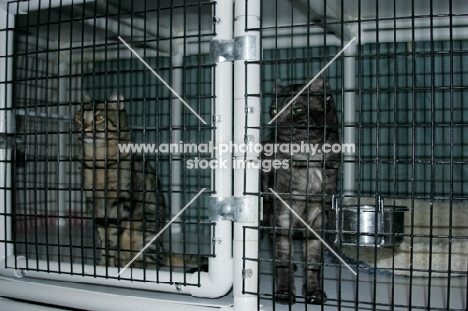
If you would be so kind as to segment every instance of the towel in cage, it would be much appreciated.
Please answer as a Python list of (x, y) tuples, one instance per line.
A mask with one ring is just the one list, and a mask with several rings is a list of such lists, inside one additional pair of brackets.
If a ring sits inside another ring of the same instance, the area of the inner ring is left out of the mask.
[[(410, 207), (409, 211), (405, 213), (405, 236), (402, 243), (393, 247), (374, 248), (370, 247), (360, 247), (358, 252), (357, 247), (342, 247), (343, 256), (353, 263), (359, 262), (361, 270), (372, 271), (376, 270), (380, 273), (391, 273), (403, 275), (443, 277), (452, 274), (466, 274), (468, 262), (468, 215), (465, 211), (468, 207), (468, 202), (455, 202), (450, 205), (449, 201), (443, 202), (437, 201), (433, 202), (432, 209), (429, 201), (415, 199), (413, 205), (411, 200), (396, 200), (394, 205)], [(413, 270), (411, 273), (410, 266)]]

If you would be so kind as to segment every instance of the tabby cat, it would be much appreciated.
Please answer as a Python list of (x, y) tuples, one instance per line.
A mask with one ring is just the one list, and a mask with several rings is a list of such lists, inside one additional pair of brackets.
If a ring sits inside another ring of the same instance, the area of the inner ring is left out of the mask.
[[(92, 216), (102, 250), (99, 265), (121, 267), (126, 266), (133, 258), (162, 228), (165, 222), (165, 201), (161, 190), (160, 183), (152, 166), (138, 155), (119, 151), (118, 143), (131, 143), (131, 134), (124, 105), (124, 100), (123, 96), (112, 95), (106, 103), (84, 103), (75, 116), (75, 125), (81, 144), (83, 186), (86, 190), (87, 210)], [(160, 236), (152, 245), (132, 263), (132, 267), (144, 268), (153, 265), (170, 265), (180, 267), (196, 268), (207, 264), (207, 258), (189, 255), (185, 256), (171, 254), (163, 248), (163, 242)]]
[[(264, 154), (263, 158), (289, 160), (289, 168), (282, 167), (268, 173), (263, 173), (263, 191), (268, 193), (264, 198), (264, 224), (275, 228), (270, 232), (274, 246), (276, 262), (276, 286), (275, 299), (278, 303), (291, 304), (295, 303), (296, 290), (294, 284), (294, 270), (296, 266), (292, 264), (293, 244), (293, 239), (297, 237), (297, 230), (291, 231), (291, 228), (305, 228), (295, 217), (268, 189), (272, 188), (318, 233), (322, 228), (322, 213), (327, 205), (331, 203), (331, 196), (335, 193), (337, 173), (341, 157), (340, 153), (304, 152), (289, 154), (279, 152), (268, 157)], [(336, 110), (334, 101), (329, 87), (324, 80), (319, 79), (315, 81), (283, 112), (277, 116), (272, 140), (264, 143), (291, 144), (317, 144), (320, 150), (325, 143), (332, 144), (338, 143), (338, 134)], [(325, 302), (326, 296), (321, 287), (320, 279), (321, 269), (321, 242), (310, 232), (303, 230), (304, 234), (303, 242), (303, 250), (305, 265), (305, 276), (302, 288), (302, 293), (308, 304), (321, 304)], [(270, 114), (273, 118), (305, 85), (291, 85), (283, 87), (278, 82), (274, 90), (277, 100), (271, 104)]]

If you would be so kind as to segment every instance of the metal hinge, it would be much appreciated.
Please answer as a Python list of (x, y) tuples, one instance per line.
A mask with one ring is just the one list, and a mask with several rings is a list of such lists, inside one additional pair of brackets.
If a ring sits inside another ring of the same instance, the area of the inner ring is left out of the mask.
[(245, 223), (253, 223), (257, 220), (258, 216), (259, 207), (258, 206), (258, 198), (252, 197), (210, 197), (210, 221), (233, 220), (234, 222)]
[(212, 40), (210, 43), (210, 56), (213, 63), (220, 63), (229, 61), (242, 60), (248, 60), (252, 61), (257, 60), (257, 40), (255, 36), (246, 35), (237, 37), (232, 40)]

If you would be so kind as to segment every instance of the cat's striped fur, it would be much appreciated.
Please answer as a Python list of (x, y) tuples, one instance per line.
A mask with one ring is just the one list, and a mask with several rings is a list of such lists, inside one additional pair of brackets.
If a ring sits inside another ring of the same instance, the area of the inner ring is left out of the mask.
[[(299, 152), (292, 155), (279, 152), (269, 157), (289, 161), (289, 168), (279, 168), (268, 173), (263, 173), (263, 191), (267, 193), (269, 188), (273, 189), (314, 229), (320, 232), (322, 228), (322, 214), (325, 208), (331, 201), (331, 196), (335, 193), (337, 173), (341, 157), (340, 153), (326, 153)], [(321, 79), (317, 79), (282, 113), (277, 116), (274, 137), (269, 143), (288, 144), (316, 144), (321, 148), (325, 143), (332, 144), (338, 143), (338, 128), (335, 104), (328, 85)], [(270, 195), (264, 197), (264, 224), (275, 228), (271, 235), (274, 242), (276, 265), (276, 286), (275, 300), (281, 303), (290, 304), (295, 303), (294, 267), (292, 263), (293, 245), (290, 241), (295, 234), (291, 229), (304, 227), (281, 202)], [(305, 276), (301, 293), (309, 304), (322, 304), (326, 297), (321, 287), (320, 277), (321, 271), (321, 244), (312, 233), (307, 232), (303, 241), (303, 252), (305, 263)], [(279, 83), (275, 89), (277, 100), (271, 104), (271, 116), (274, 117), (305, 85), (291, 85), (282, 87)]]
[[(83, 178), (82, 185), (86, 189), (87, 211), (92, 215), (101, 249), (101, 258), (97, 265), (123, 267), (160, 231), (165, 224), (165, 202), (160, 183), (153, 167), (140, 156), (132, 153), (120, 153), (118, 143), (131, 143), (131, 134), (124, 105), (124, 97), (113, 95), (107, 102), (97, 103), (84, 103), (79, 111), (75, 115), (74, 121), (82, 148), (80, 152)], [(170, 265), (178, 267), (194, 268), (206, 266), (208, 258), (195, 255), (183, 256), (169, 253), (163, 246), (161, 235), (148, 249), (133, 262), (132, 266), (141, 268), (157, 265)]]

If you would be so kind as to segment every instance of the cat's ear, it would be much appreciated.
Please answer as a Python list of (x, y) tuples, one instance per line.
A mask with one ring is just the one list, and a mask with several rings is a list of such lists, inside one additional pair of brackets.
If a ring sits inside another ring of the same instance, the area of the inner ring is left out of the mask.
[(110, 96), (109, 101), (109, 103), (116, 103), (119, 110), (123, 110), (124, 108), (124, 96), (121, 94), (114, 93)]
[(85, 93), (83, 95), (82, 102), (85, 103), (90, 103), (91, 101), (91, 96), (90, 98), (89, 94)]
[(272, 91), (273, 93), (277, 93), (281, 92), (283, 88), (282, 87), (281, 85), (283, 80), (278, 78), (278, 79), (275, 80), (275, 82), (272, 87)]
[(326, 82), (321, 78), (317, 78), (309, 87), (309, 91), (312, 92), (322, 92), (324, 89), (324, 83), (326, 86)]
[(322, 78), (318, 78), (311, 84), (309, 88), (309, 92), (314, 93), (322, 93), (322, 95), (325, 91), (327, 94), (331, 92), (330, 86), (326, 80)]

